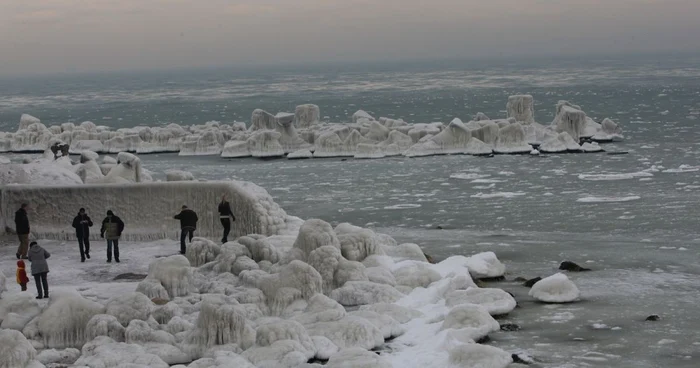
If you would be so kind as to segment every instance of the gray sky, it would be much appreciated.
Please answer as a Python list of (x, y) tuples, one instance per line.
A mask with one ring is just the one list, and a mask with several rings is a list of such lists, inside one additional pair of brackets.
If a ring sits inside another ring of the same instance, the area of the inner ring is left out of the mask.
[(700, 51), (700, 0), (240, 0), (0, 0), (0, 75), (37, 74), (70, 71), (90, 71), (297, 63), (314, 62), (404, 60), (439, 58), (514, 58), (527, 56), (605, 54), (677, 51)]

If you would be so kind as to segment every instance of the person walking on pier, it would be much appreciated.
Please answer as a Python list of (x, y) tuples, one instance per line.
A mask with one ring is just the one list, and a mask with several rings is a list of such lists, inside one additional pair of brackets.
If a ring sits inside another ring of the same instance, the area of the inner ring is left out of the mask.
[(73, 219), (72, 225), (75, 229), (78, 241), (81, 259), (81, 262), (85, 262), (86, 258), (90, 260), (90, 254), (89, 227), (93, 227), (93, 223), (90, 218), (86, 213), (85, 208), (80, 208), (78, 215)]
[[(46, 260), (50, 257), (50, 253), (40, 246), (35, 242), (31, 242), (28, 254), (28, 259), (31, 263), (31, 272), (34, 277), (38, 294), (36, 299), (49, 298), (49, 291), (47, 277), (49, 270), (48, 264)], [(42, 291), (42, 285), (43, 287), (43, 294)]]
[(231, 226), (231, 222), (235, 221), (235, 217), (232, 212), (230, 204), (227, 200), (227, 196), (223, 195), (220, 203), (218, 206), (218, 211), (220, 216), (220, 220), (224, 230), (222, 240), (222, 244), (228, 242), (228, 236), (230, 232)]
[(29, 208), (28, 204), (23, 203), (19, 209), (15, 213), (15, 224), (16, 232), (18, 236), (20, 244), (17, 251), (16, 255), (17, 259), (27, 259), (27, 255), (29, 248), (29, 241), (30, 227), (27, 212)]
[(107, 210), (107, 216), (103, 221), (100, 231), (101, 237), (106, 239), (107, 243), (107, 263), (111, 263), (113, 254), (116, 263), (120, 263), (119, 256), (119, 239), (124, 229), (124, 222), (110, 210)]
[(174, 216), (174, 218), (180, 221), (181, 228), (180, 245), (180, 253), (184, 255), (186, 252), (186, 245), (185, 241), (188, 236), (191, 243), (198, 219), (198, 217), (196, 213), (185, 205), (183, 205), (180, 213)]

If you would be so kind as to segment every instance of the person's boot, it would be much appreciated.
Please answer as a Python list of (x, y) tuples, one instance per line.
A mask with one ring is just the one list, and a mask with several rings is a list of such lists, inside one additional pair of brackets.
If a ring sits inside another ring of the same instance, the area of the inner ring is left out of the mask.
[(90, 256), (89, 252), (86, 252), (85, 255), (87, 259), (90, 259)]
[(118, 263), (120, 263), (120, 260), (117, 258), (115, 258), (115, 262)]
[(83, 262), (85, 262), (85, 257), (81, 257), (81, 262), (85, 263)]
[(42, 295), (39, 295), (35, 298), (39, 300), (43, 298)]
[(21, 255), (18, 253), (16, 253), (16, 258), (19, 259), (21, 258)]

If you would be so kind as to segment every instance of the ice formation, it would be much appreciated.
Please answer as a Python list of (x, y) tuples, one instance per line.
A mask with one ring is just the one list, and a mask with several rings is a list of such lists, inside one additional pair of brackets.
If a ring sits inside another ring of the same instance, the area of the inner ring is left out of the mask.
[[(179, 225), (171, 219), (172, 211), (187, 203), (198, 213), (215, 213), (221, 197), (225, 193), (232, 203), (236, 203), (235, 210), (236, 221), (232, 223), (232, 236), (251, 234), (275, 235), (295, 228), (296, 220), (288, 215), (276, 204), (265, 190), (251, 183), (235, 181), (221, 182), (189, 182), (160, 182), (118, 185), (86, 184), (66, 186), (31, 187), (25, 186), (6, 186), (2, 188), (2, 202), (0, 219), (5, 219), (5, 226), (14, 229), (14, 222), (8, 220), (13, 218), (14, 212), (22, 203), (30, 202), (36, 210), (32, 212), (32, 230), (38, 237), (56, 239), (72, 239), (73, 233), (65, 231), (65, 220), (56, 214), (75, 213), (77, 208), (84, 206), (92, 215), (101, 216), (110, 209), (127, 224), (121, 239), (148, 240), (170, 237), (175, 239), (179, 234)], [(221, 226), (218, 217), (200, 216), (196, 235), (215, 238), (220, 236)], [(99, 237), (99, 232), (91, 232), (93, 237)], [(4, 170), (8, 165), (3, 165), (0, 170)]]
[(494, 278), (503, 276), (505, 272), (505, 266), (501, 263), (493, 252), (483, 252), (467, 258), (466, 265), (472, 277), (479, 279), (480, 278)]
[(529, 295), (540, 301), (548, 303), (567, 303), (575, 301), (579, 298), (580, 294), (579, 290), (573, 282), (569, 280), (567, 276), (562, 273), (558, 273), (543, 279), (534, 284), (529, 293)]
[(154, 306), (150, 299), (141, 293), (135, 292), (123, 294), (114, 297), (107, 301), (105, 305), (106, 309), (105, 314), (112, 315), (125, 327), (133, 320), (139, 320), (146, 321), (150, 316)]
[(582, 147), (572, 138), (570, 134), (566, 132), (563, 132), (559, 134), (551, 137), (542, 143), (538, 148), (540, 152), (547, 153), (577, 152), (582, 150)]
[[(41, 313), (41, 309), (37, 301), (29, 293), (22, 293), (0, 299), (0, 328), (5, 329), (12, 329), (22, 331), (24, 328), (30, 321)], [(0, 272), (0, 290), (2, 290), (2, 286), (3, 277)]]
[(320, 122), (320, 110), (317, 105), (309, 104), (296, 106), (294, 120), (296, 126), (300, 128), (308, 128)]
[(165, 172), (166, 176), (166, 180), (169, 182), (174, 181), (191, 181), (195, 180), (193, 174), (187, 171), (177, 170), (169, 170)]
[(35, 358), (37, 352), (31, 344), (21, 332), (7, 329), (2, 329), (0, 332), (0, 368), (8, 368), (27, 367)]
[(86, 329), (88, 321), (94, 316), (100, 314), (104, 314), (105, 307), (98, 303), (90, 301), (77, 294), (67, 294), (59, 297), (55, 300), (52, 300), (47, 307), (38, 318), (38, 329), (43, 341), (44, 345), (49, 348), (81, 348), (84, 343), (87, 342), (87, 336)]
[(516, 95), (508, 97), (507, 108), (508, 117), (514, 118), (517, 122), (521, 122), (525, 124), (530, 124), (535, 122), (534, 117), (534, 106), (533, 108), (534, 100), (531, 95)]
[(580, 138), (584, 133), (587, 124), (586, 115), (583, 111), (572, 106), (560, 103), (557, 108), (558, 111), (555, 120), (556, 130), (559, 132), (566, 132), (573, 138), (575, 142), (578, 142)]
[(455, 348), (450, 351), (449, 360), (449, 368), (506, 368), (510, 366), (513, 361), (511, 354), (496, 347), (479, 344), (466, 344)]
[(505, 291), (501, 289), (481, 288), (471, 287), (466, 290), (456, 290), (446, 295), (446, 305), (450, 306), (454, 306), (462, 304), (474, 304), (482, 306), (492, 315), (502, 315), (510, 313), (515, 308), (517, 303), (513, 297)]

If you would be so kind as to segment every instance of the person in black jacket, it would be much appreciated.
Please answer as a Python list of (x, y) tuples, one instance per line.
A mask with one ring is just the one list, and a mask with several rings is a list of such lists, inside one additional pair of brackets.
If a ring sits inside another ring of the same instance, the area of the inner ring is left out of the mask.
[(222, 244), (228, 242), (227, 238), (231, 228), (231, 221), (235, 221), (235, 217), (232, 212), (229, 202), (225, 199), (227, 199), (226, 195), (223, 195), (220, 203), (218, 206), (218, 211), (220, 216), (220, 220), (222, 225), (224, 229), (222, 240)]
[(16, 232), (18, 236), (20, 243), (16, 255), (17, 259), (27, 259), (27, 255), (29, 248), (29, 241), (30, 227), (27, 212), (29, 208), (28, 204), (23, 203), (19, 209), (15, 212), (15, 222)]
[(197, 214), (193, 210), (189, 209), (186, 205), (183, 205), (180, 213), (174, 216), (174, 219), (180, 220), (181, 228), (180, 244), (181, 246), (180, 253), (184, 255), (186, 252), (186, 245), (185, 241), (188, 235), (189, 237), (189, 241), (192, 242), (193, 234), (196, 229), (196, 225), (198, 220)]
[(90, 260), (90, 256), (89, 227), (93, 227), (93, 223), (90, 218), (86, 213), (85, 208), (80, 208), (78, 215), (73, 219), (72, 225), (75, 229), (76, 233), (76, 236), (78, 240), (81, 258), (81, 262), (85, 262), (86, 258)]
[(107, 239), (107, 263), (111, 263), (112, 255), (113, 253), (116, 263), (120, 263), (119, 256), (119, 239), (124, 229), (125, 225), (123, 221), (110, 210), (107, 210), (107, 216), (103, 220), (100, 232), (101, 237)]

